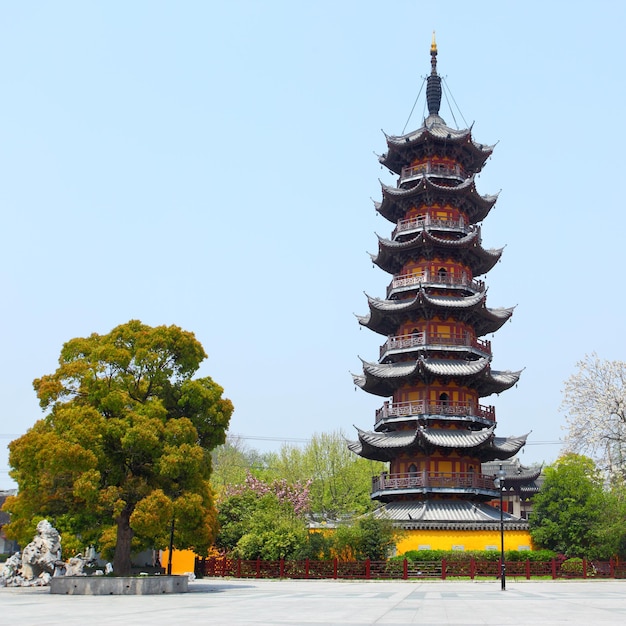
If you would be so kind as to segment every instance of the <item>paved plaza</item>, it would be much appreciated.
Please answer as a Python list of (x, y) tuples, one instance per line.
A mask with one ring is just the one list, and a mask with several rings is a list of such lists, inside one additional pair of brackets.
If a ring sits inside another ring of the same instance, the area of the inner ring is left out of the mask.
[(557, 624), (626, 624), (626, 581), (508, 581), (506, 591), (501, 591), (499, 582), (405, 581), (399, 582), (357, 581), (300, 581), (205, 579), (191, 582), (189, 593), (152, 596), (77, 596), (53, 595), (46, 589), (0, 589), (0, 619), (3, 624), (57, 624), (65, 626), (92, 624), (192, 626), (196, 624), (307, 625), (311, 626), (343, 624), (360, 625), (382, 624), (387, 625), (413, 624), (432, 625), (520, 625), (539, 626)]

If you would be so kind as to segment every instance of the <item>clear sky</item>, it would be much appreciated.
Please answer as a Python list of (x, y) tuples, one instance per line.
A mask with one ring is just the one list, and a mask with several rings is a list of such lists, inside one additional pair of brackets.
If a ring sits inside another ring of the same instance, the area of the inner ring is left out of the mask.
[[(195, 333), (210, 356), (200, 372), (217, 380), (236, 407), (230, 429), (258, 450), (275, 449), (281, 440), (304, 441), (316, 432), (370, 428), (383, 399), (355, 390), (350, 373), (361, 373), (359, 357), (376, 361), (381, 337), (360, 328), (353, 314), (367, 313), (365, 294), (383, 297), (390, 276), (373, 267), (366, 252), (376, 252), (376, 232), (388, 237), (392, 226), (374, 212), (372, 200), (380, 199), (380, 182), (395, 183), (375, 157), (385, 151), (384, 133), (401, 135), (428, 69), (431, 32), (437, 32), (439, 70), (478, 142), (499, 144), (477, 182), (480, 193), (502, 193), (482, 229), (485, 248), (506, 247), (501, 261), (487, 276), (489, 307), (517, 306), (514, 316), (492, 339), (494, 370), (525, 370), (517, 387), (482, 402), (496, 405), (499, 436), (531, 433), (521, 462), (554, 461), (565, 418), (559, 411), (562, 384), (585, 354), (595, 351), (604, 359), (624, 359), (624, 226), (626, 2), (568, 2), (282, 1), (173, 2), (143, 1), (10, 2), (0, 1), (0, 208), (3, 218), (0, 271), (3, 296), (0, 447), (0, 488), (10, 487), (6, 445), (41, 417), (31, 380), (54, 370), (62, 343), (73, 337), (105, 332), (133, 318), (151, 325), (176, 324)], [(422, 96), (406, 130), (420, 127), (425, 110)], [(450, 126), (458, 125), (443, 105), (441, 114)]]

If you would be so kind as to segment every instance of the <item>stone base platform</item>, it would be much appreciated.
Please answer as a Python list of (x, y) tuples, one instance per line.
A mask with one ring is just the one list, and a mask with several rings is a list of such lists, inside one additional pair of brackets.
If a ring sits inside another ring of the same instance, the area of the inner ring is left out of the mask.
[(93, 576), (67, 576), (65, 577), (53, 577), (50, 581), (50, 593), (68, 595), (147, 595), (181, 593), (188, 593), (188, 576), (150, 576), (128, 577)]

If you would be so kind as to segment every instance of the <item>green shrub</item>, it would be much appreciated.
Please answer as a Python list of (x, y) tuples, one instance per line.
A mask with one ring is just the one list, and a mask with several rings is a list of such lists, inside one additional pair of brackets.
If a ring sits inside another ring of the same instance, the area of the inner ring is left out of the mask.
[[(484, 561), (497, 562), (500, 558), (500, 551), (495, 550), (481, 551), (459, 551), (437, 550), (412, 550), (392, 558), (395, 560), (402, 560), (406, 559), (413, 562), (424, 561), (441, 561), (445, 559), (449, 561), (461, 562), (468, 561), (472, 558), (478, 561)], [(528, 560), (534, 562), (548, 561), (556, 557), (556, 553), (550, 550), (528, 551), (515, 551), (505, 551), (505, 561), (524, 561)]]
[(567, 574), (581, 576), (583, 575), (583, 559), (576, 557), (568, 559), (561, 564), (561, 571)]

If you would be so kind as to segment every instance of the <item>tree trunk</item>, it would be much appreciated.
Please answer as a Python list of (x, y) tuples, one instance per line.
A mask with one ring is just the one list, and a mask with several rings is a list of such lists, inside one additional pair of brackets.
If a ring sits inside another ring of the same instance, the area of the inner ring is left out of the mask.
[(131, 541), (133, 536), (133, 532), (130, 526), (130, 510), (124, 509), (117, 519), (117, 541), (114, 554), (113, 569), (116, 576), (127, 576), (131, 574)]

